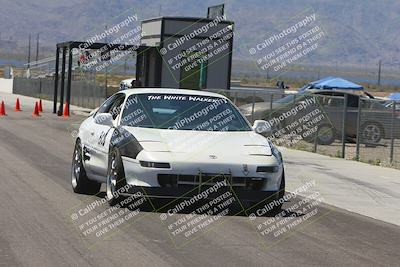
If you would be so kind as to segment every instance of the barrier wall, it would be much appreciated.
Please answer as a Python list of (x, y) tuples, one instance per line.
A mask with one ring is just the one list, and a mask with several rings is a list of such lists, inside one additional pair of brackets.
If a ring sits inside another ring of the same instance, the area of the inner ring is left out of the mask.
[(13, 83), (13, 79), (8, 79), (0, 78), (0, 92), (5, 93), (12, 93)]
[[(105, 99), (119, 89), (110, 87), (106, 90), (104, 86), (95, 85), (84, 81), (72, 81), (71, 86), (71, 105), (73, 105), (88, 108), (95, 108), (99, 106)], [(54, 88), (54, 80), (50, 79), (46, 79), (40, 78), (36, 79), (16, 78), (15, 77), (12, 92), (16, 94), (46, 99), (53, 100)], [(59, 82), (58, 91), (58, 100), (59, 98), (61, 85)], [(64, 102), (66, 98), (66, 87), (65, 91)]]

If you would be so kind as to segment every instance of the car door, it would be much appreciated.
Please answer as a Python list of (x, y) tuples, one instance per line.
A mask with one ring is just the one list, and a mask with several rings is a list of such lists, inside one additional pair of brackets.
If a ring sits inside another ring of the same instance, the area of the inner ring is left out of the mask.
[[(91, 138), (89, 167), (92, 174), (105, 183), (107, 173), (108, 163), (109, 144), (114, 130), (114, 128), (109, 126), (98, 124), (95, 119), (94, 119), (90, 134), (92, 138)], [(99, 109), (95, 116), (100, 113), (110, 113), (113, 117), (115, 126), (121, 113), (122, 106), (124, 102), (125, 98), (125, 93), (120, 93), (115, 95), (113, 99), (103, 109)]]
[(346, 133), (348, 136), (355, 137), (357, 134), (357, 129), (358, 113), (359, 97), (358, 95), (348, 94), (347, 104), (346, 125)]
[[(319, 95), (326, 96), (323, 102), (323, 106), (325, 113), (328, 117), (330, 122), (336, 129), (337, 133), (341, 133), (343, 124), (343, 118), (344, 102), (346, 93), (338, 91), (330, 92), (322, 92), (318, 93)], [(351, 94), (347, 94), (347, 104), (346, 123), (346, 127), (345, 131), (347, 136), (356, 136), (357, 126), (358, 106), (359, 96)]]
[(324, 114), (328, 123), (333, 127), (334, 127), (336, 131), (341, 131), (341, 127), (343, 118), (343, 112), (344, 94), (340, 92), (326, 91), (328, 92), (319, 92), (315, 94), (322, 96), (322, 97), (319, 102), (321, 103), (321, 107)]
[(91, 169), (92, 155), (94, 151), (94, 147), (97, 140), (95, 138), (95, 130), (98, 125), (95, 122), (94, 118), (97, 114), (107, 112), (110, 108), (116, 99), (116, 95), (113, 95), (106, 100), (92, 115), (83, 122), (79, 130), (81, 138), (82, 146), (84, 157), (84, 162), (87, 175), (92, 179), (96, 179)]

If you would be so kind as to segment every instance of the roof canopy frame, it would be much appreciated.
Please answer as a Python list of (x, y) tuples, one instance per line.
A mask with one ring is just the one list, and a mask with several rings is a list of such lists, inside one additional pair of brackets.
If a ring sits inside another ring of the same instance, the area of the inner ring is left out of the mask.
[[(56, 48), (56, 56), (55, 71), (54, 82), (53, 113), (59, 116), (63, 115), (64, 96), (65, 78), (65, 71), (66, 55), (68, 52), (68, 65), (67, 84), (66, 88), (67, 92), (66, 97), (67, 109), (70, 110), (71, 87), (72, 57), (72, 51), (74, 48), (79, 49), (89, 49), (96, 50), (101, 49), (106, 46), (108, 51), (114, 50), (123, 51), (129, 50), (134, 51), (139, 49), (138, 45), (117, 44), (111, 43), (93, 43), (77, 41), (69, 41), (67, 42), (57, 43)], [(59, 107), (58, 112), (57, 109), (58, 88), (59, 72), (59, 64), (60, 50), (62, 50), (61, 75), (61, 87)]]

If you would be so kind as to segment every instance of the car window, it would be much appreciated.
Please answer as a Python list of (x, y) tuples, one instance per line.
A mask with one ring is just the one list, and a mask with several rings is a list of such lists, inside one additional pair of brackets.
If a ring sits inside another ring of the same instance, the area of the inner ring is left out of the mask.
[(111, 109), (116, 101), (120, 99), (125, 97), (125, 94), (116, 94), (111, 96), (99, 107), (99, 108), (95, 114), (94, 116), (99, 113), (106, 113), (110, 112)]
[(335, 93), (333, 92), (327, 91), (329, 92), (317, 92), (314, 94), (327, 96), (331, 96)]
[(112, 105), (118, 96), (119, 95), (114, 95), (110, 97), (109, 97), (99, 108), (95, 114), (95, 115), (99, 113), (107, 113), (110, 109)]
[(358, 108), (359, 98), (358, 96), (352, 95), (349, 94), (348, 97), (348, 102), (347, 100), (348, 107), (357, 108)]
[(111, 106), (109, 112), (112, 116), (114, 120), (115, 120), (120, 113), (121, 111), (122, 105), (125, 99), (125, 96), (123, 95), (119, 95), (115, 100)]

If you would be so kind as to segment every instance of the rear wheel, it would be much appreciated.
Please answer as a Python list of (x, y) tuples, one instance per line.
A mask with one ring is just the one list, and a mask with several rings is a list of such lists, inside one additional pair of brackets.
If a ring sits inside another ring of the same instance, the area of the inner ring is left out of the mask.
[(74, 193), (89, 194), (95, 194), (99, 192), (101, 184), (94, 181), (89, 180), (87, 176), (83, 165), (82, 148), (81, 144), (80, 139), (77, 139), (76, 142), (72, 161), (71, 176), (71, 182)]
[(367, 122), (362, 126), (362, 130), (361, 135), (362, 133), (362, 139), (365, 143), (370, 144), (378, 144), (382, 138), (383, 136), (383, 131), (381, 127), (381, 126), (376, 123), (372, 122)]

